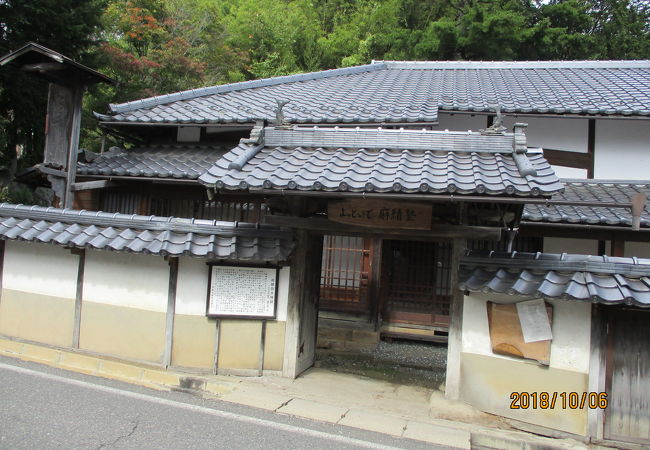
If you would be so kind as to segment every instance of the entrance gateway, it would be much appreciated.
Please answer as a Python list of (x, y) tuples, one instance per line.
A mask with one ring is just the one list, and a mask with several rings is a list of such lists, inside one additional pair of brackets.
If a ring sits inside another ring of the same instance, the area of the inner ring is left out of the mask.
[[(517, 227), (523, 208), (523, 199), (548, 197), (564, 188), (541, 152), (527, 148), (523, 124), (516, 124), (513, 133), (498, 128), (475, 132), (445, 132), (418, 130), (301, 127), (282, 124), (259, 129), (213, 165), (198, 181), (216, 193), (248, 193), (251, 197), (263, 196), (270, 209), (264, 219), (266, 223), (297, 230), (300, 237), (294, 254), (305, 258), (305, 263), (295, 262), (295, 270), (318, 270), (316, 286), (312, 286), (311, 276), (305, 277), (305, 283), (292, 286), (305, 291), (297, 306), (300, 318), (297, 368), (308, 368), (313, 362), (319, 312), (354, 315), (385, 334), (407, 332), (431, 340), (448, 335), (450, 349), (460, 344), (461, 296), (457, 288), (458, 260), (470, 241), (500, 241), (503, 229)], [(454, 398), (459, 388), (449, 385), (459, 378), (460, 361), (449, 361), (447, 367), (447, 392)], [(307, 236), (320, 239), (319, 261), (314, 264), (315, 241)], [(309, 243), (309, 251), (298, 250), (304, 243)]]

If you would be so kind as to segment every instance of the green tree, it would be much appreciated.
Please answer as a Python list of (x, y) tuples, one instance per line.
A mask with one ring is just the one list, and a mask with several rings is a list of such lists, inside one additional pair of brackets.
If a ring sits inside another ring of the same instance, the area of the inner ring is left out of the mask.
[[(5, 54), (20, 47), (31, 40), (84, 63), (93, 64), (92, 56), (89, 52), (97, 41), (100, 28), (99, 18), (105, 6), (104, 0), (5, 0), (0, 2), (0, 53)], [(0, 165), (10, 168), (12, 173), (18, 168), (28, 166), (41, 161), (44, 144), (44, 123), (46, 114), (47, 92), (47, 83), (10, 67), (5, 66), (0, 69), (0, 159)], [(17, 161), (17, 149), (21, 149), (23, 157)]]

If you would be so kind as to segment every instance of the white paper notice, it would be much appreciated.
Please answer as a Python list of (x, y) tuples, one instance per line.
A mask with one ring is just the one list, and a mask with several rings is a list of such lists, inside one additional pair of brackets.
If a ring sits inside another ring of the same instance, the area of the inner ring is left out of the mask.
[(516, 304), (518, 315), (525, 343), (528, 343), (547, 340), (552, 340), (552, 335), (551, 326), (547, 312), (545, 303), (543, 299), (537, 299), (528, 301), (520, 302)]

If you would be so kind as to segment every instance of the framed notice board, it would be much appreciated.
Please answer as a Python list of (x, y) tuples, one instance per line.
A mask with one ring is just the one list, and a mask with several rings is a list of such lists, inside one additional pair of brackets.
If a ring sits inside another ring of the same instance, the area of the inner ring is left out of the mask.
[(276, 312), (278, 276), (279, 268), (222, 265), (209, 265), (209, 277), (206, 310), (206, 316), (211, 317), (254, 318), (275, 318)]

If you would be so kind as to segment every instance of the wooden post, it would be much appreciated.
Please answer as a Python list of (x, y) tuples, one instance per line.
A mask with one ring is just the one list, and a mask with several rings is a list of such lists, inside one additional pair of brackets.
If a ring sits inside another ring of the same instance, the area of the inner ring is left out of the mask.
[(179, 261), (177, 257), (171, 257), (169, 260), (169, 273), (168, 296), (166, 316), (165, 344), (164, 351), (163, 363), (166, 368), (171, 365), (173, 340), (173, 335), (175, 311), (176, 294), (178, 274)]
[(213, 374), (218, 374), (218, 359), (219, 355), (220, 333), (220, 319), (215, 319), (215, 338), (214, 347), (213, 370)]
[(380, 320), (381, 283), (381, 276), (382, 246), (383, 240), (380, 238), (373, 238), (371, 241), (372, 250), (371, 269), (369, 280), (369, 295), (371, 320), (374, 325), (374, 330), (377, 331), (381, 325)]
[(304, 295), (306, 266), (308, 254), (308, 233), (304, 230), (296, 230), (296, 247), (291, 257), (289, 291), (287, 309), (287, 316), (283, 365), (283, 377), (294, 378), (298, 375), (298, 359), (300, 355), (300, 328), (302, 305), (302, 299)]
[(4, 240), (0, 240), (0, 303), (1, 305), (2, 294), (3, 274), (4, 264), (5, 246), (5, 242)]
[(464, 293), (458, 289), (459, 281), (458, 276), (459, 272), (460, 258), (466, 247), (467, 242), (463, 239), (454, 239), (452, 246), (452, 254), (450, 280), (450, 284), (452, 291), (452, 302), (450, 306), (450, 325), (449, 329), (445, 395), (447, 399), (456, 400), (460, 398), (461, 355), (462, 345), (462, 329), (463, 313)]
[(590, 156), (590, 160), (589, 165), (587, 168), (587, 179), (594, 179), (595, 167), (595, 147), (596, 125), (596, 119), (588, 119), (588, 133), (587, 152)]
[[(605, 392), (605, 382), (606, 378), (605, 374), (606, 342), (605, 333), (606, 327), (603, 326), (603, 320), (600, 307), (597, 304), (592, 306), (590, 357), (588, 382), (589, 392)], [(604, 411), (600, 408), (588, 409), (587, 425), (588, 429), (588, 437), (592, 440), (603, 440)]]
[(63, 207), (66, 208), (73, 208), (74, 196), (73, 185), (75, 181), (77, 160), (77, 154), (79, 143), (79, 139), (81, 119), (81, 112), (84, 87), (80, 86), (74, 88), (73, 99), (73, 112), (72, 123), (69, 142), (67, 164), (66, 171), (67, 169)]
[(619, 238), (613, 237), (611, 241), (611, 256), (620, 257), (624, 257), (625, 242), (624, 240)]
[(262, 322), (261, 338), (260, 347), (258, 367), (258, 376), (263, 376), (264, 363), (265, 349), (266, 333), (267, 321), (265, 318)]
[(86, 251), (84, 248), (75, 252), (79, 255), (78, 270), (75, 304), (74, 317), (73, 333), (72, 346), (74, 348), (79, 348), (81, 317), (82, 309), (83, 287)]

